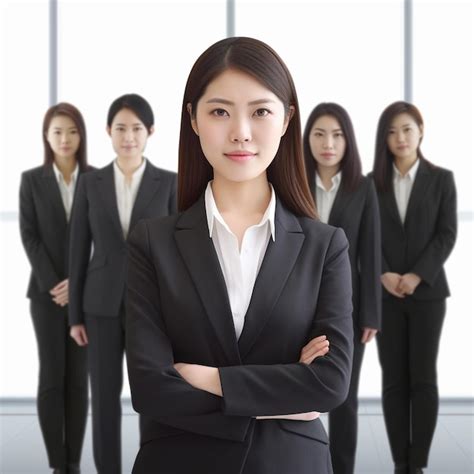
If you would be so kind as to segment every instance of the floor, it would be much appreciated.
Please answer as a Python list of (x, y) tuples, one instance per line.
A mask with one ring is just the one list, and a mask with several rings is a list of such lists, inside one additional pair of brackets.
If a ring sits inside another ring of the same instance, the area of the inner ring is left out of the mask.
[[(48, 465), (36, 415), (35, 403), (30, 400), (5, 400), (0, 402), (0, 474), (31, 474), (51, 472)], [(446, 400), (441, 403), (438, 423), (432, 447), (429, 468), (425, 470), (425, 474), (474, 474), (474, 407), (472, 401)], [(360, 406), (359, 443), (356, 467), (356, 474), (384, 474), (393, 473), (393, 469), (379, 400), (362, 400)], [(123, 473), (130, 473), (138, 448), (138, 420), (128, 401), (124, 399), (122, 432), (123, 448)], [(82, 474), (91, 474), (95, 472), (92, 456), (91, 435), (91, 425), (89, 418), (83, 453), (82, 466)], [(323, 415), (323, 423), (327, 425), (327, 418)]]

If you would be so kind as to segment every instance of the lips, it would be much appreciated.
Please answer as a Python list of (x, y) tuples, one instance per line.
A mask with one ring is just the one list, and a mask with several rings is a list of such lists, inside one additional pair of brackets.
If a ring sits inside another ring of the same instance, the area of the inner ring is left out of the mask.
[(325, 153), (321, 154), (321, 156), (328, 159), (331, 158), (335, 157), (335, 154), (329, 153)]
[(237, 152), (224, 153), (225, 156), (233, 161), (240, 162), (244, 162), (249, 160), (255, 157), (256, 155), (257, 154), (247, 151), (235, 151)]

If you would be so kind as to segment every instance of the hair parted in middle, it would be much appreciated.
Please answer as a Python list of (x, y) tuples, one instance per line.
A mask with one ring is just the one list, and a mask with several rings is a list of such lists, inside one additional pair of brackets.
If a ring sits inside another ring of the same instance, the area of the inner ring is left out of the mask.
[(316, 161), (312, 154), (310, 146), (310, 134), (315, 122), (321, 117), (326, 116), (332, 116), (338, 123), (345, 138), (345, 151), (342, 159), (340, 163), (340, 168), (342, 176), (341, 186), (348, 192), (354, 191), (359, 184), (362, 177), (362, 166), (352, 122), (348, 113), (343, 107), (335, 103), (319, 103), (313, 110), (309, 116), (305, 128), (303, 138), (303, 145), (308, 182), (315, 183)]
[(276, 156), (267, 170), (267, 176), (284, 206), (296, 215), (314, 218), (316, 214), (314, 202), (306, 178), (301, 140), (301, 126), (299, 108), (296, 91), (291, 75), (283, 61), (273, 49), (263, 42), (256, 39), (244, 37), (233, 37), (218, 41), (201, 54), (191, 69), (185, 89), (182, 107), (179, 147), (178, 186), (178, 209), (183, 212), (197, 201), (213, 176), (213, 169), (204, 156), (199, 139), (193, 130), (187, 106), (191, 104), (193, 116), (195, 116), (198, 102), (205, 92), (207, 85), (229, 68), (248, 74), (274, 93), (283, 102), (286, 114), (293, 112), (287, 129), (281, 140)]

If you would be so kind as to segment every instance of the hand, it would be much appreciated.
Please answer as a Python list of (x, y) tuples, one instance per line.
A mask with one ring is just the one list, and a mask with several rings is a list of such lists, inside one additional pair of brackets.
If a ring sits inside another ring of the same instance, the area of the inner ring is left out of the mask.
[(196, 364), (179, 363), (175, 363), (174, 367), (181, 377), (192, 386), (198, 389), (203, 390), (218, 396), (223, 396), (219, 373), (218, 369), (214, 367), (210, 367)]
[(398, 286), (398, 291), (406, 295), (412, 295), (421, 281), (421, 278), (417, 275), (413, 273), (408, 273), (401, 276)]
[(299, 361), (308, 365), (313, 362), (314, 358), (320, 357), (326, 355), (329, 350), (329, 342), (324, 334), (314, 338), (306, 345), (302, 348)]
[(361, 343), (365, 344), (369, 342), (374, 338), (378, 331), (377, 329), (369, 328), (363, 328), (363, 331), (361, 339)]
[(311, 421), (318, 418), (320, 416), (320, 412), (313, 411), (311, 412), (302, 413), (296, 414), (279, 415), (269, 416), (257, 416), (256, 419), (284, 419), (288, 420), (307, 421)]
[(381, 277), (381, 281), (385, 289), (391, 294), (399, 298), (404, 298), (405, 294), (399, 290), (399, 286), (401, 275), (397, 273), (389, 272), (385, 272)]
[(68, 304), (69, 289), (68, 288), (68, 279), (65, 279), (49, 291), (51, 295), (54, 302), (58, 305), (62, 307)]
[(70, 335), (75, 341), (79, 346), (84, 346), (88, 344), (88, 339), (86, 330), (84, 325), (82, 324), (78, 324), (80, 325), (75, 325), (71, 326), (70, 331)]

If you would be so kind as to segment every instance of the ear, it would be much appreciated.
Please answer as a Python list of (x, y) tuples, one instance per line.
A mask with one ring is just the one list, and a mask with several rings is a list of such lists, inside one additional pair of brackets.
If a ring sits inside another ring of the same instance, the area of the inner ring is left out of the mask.
[(107, 134), (110, 136), (111, 136), (111, 127), (109, 126), (107, 126), (106, 129)]
[(148, 135), (149, 136), (153, 135), (155, 131), (155, 127), (152, 125), (149, 130)]
[(423, 130), (423, 125), (421, 125), (419, 126), (420, 132), (420, 141), (423, 137), (424, 129)]
[(283, 130), (282, 131), (281, 136), (282, 138), (285, 134), (289, 124), (294, 115), (295, 111), (295, 107), (292, 105), (291, 105), (287, 114), (286, 115), (283, 126)]
[(190, 117), (191, 125), (196, 135), (199, 136), (196, 118), (195, 115), (193, 116), (192, 106), (191, 103), (188, 103), (186, 107), (188, 113)]

